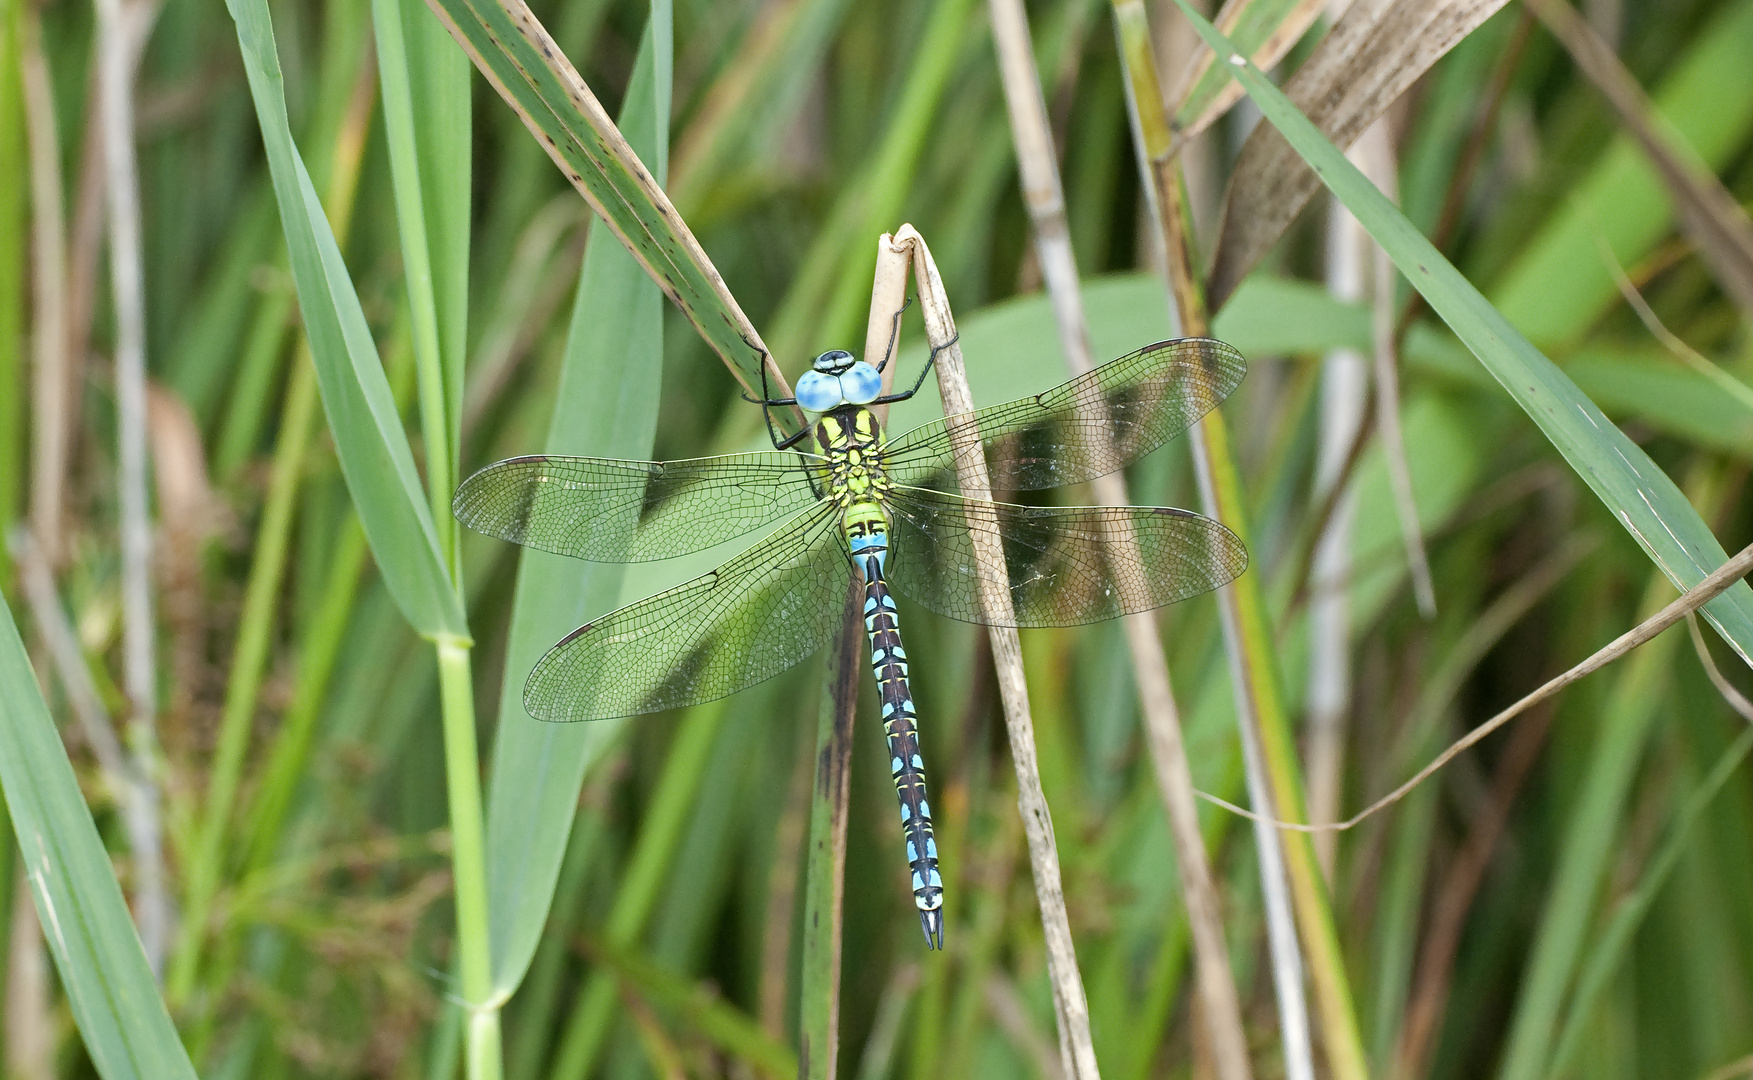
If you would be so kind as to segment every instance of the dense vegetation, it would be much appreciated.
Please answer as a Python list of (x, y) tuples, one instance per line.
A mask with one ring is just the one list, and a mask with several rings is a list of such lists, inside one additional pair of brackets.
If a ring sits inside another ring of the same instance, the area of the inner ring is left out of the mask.
[[(190, 1058), (203, 1076), (453, 1076), (465, 1051), (443, 715), (478, 717), (495, 951), (512, 925), (530, 933), (534, 960), (500, 980), (507, 1076), (768, 1075), (793, 1071), (814, 981), (802, 969), (806, 848), (823, 673), (817, 660), (719, 703), (594, 727), (575, 818), (504, 819), (494, 802), (534, 778), (490, 772), (498, 724), (536, 724), (516, 707), (533, 642), (513, 643), (520, 549), (451, 529), (446, 478), (434, 513), (474, 643), (459, 659), (417, 635), (379, 565), (399, 556), (363, 530), (335, 449), (332, 386), (317, 388), (283, 223), (237, 23), (213, 0), (0, 1), (0, 525), (14, 537), (0, 583)], [(1251, 373), (1225, 408), (1268, 625), (1263, 652), (1304, 755), (1302, 783), (1338, 818), (1384, 795), (1471, 727), (1585, 657), (1678, 595), (1587, 465), (1614, 443), (1562, 447), (1405, 285), (1373, 304), (1370, 261), (1321, 190), (1214, 317), (1212, 332), (1246, 354)], [(1358, 829), (1316, 839), (1355, 1031), (1374, 1076), (1728, 1077), (1753, 1070), (1753, 793), (1742, 720), (1678, 627), (1530, 711)], [(1582, 12), (1661, 113), (1652, 147), (1529, 9), (1510, 3), (1453, 46), (1389, 108), (1375, 158), (1409, 220), (1667, 474), (1728, 552), (1753, 533), (1745, 491), (1753, 428), (1753, 187), (1753, 1), (1590, 0)], [(787, 376), (820, 350), (862, 343), (875, 237), (910, 221), (933, 246), (981, 405), (1038, 391), (1065, 379), (984, 7), (967, 0), (676, 3), (666, 189)], [(457, 468), (435, 444), (418, 353), (429, 338), (467, 363), (445, 430), (462, 470), (547, 446), (563, 366), (584, 355), (610, 409), (656, 411), (644, 458), (753, 450), (765, 438), (732, 373), (672, 305), (640, 385), (609, 384), (624, 356), (591, 350), (609, 300), (578, 294), (581, 264), (615, 242), (495, 90), (474, 71), (448, 145), (425, 162), (461, 164), (428, 202), (440, 280), (436, 313), (411, 300), (378, 48), (386, 9), (401, 11), (415, 83), (462, 56), (425, 7), (397, 1), (268, 2), (291, 130), (335, 235), (424, 477)], [(1062, 1065), (1014, 774), (985, 634), (903, 604), (949, 896), (948, 951), (923, 950), (899, 847), (888, 764), (868, 689), (854, 737), (838, 1068), (867, 1077), (1055, 1076)], [(1212, 1076), (1176, 862), (1121, 629), (1112, 623), (1023, 633), (1036, 736), (1098, 1061), (1108, 1077)], [(1172, 334), (1108, 6), (1050, 0), (1029, 10), (1097, 361)], [(133, 88), (150, 470), (151, 707), (139, 708), (128, 636), (126, 421), (101, 114), (99, 23), (119, 7), (145, 33)], [(108, 1059), (69, 986), (80, 954), (30, 918), (39, 852), (23, 824), (0, 847), (7, 1076), (155, 1075), (150, 1052)], [(1196, 787), (1247, 804), (1230, 669), (1216, 603), (1200, 597), (1159, 619)], [(1256, 1076), (1286, 1074), (1255, 832), (1243, 818), (1200, 804)], [(650, 118), (647, 4), (530, 0), (609, 114)], [(1396, 342), (1400, 435), (1436, 607), (1420, 611), (1395, 494), (1396, 448), (1336, 350), (1368, 351)], [(1182, 156), (1200, 249), (1218, 247), (1225, 184), (1260, 111), (1244, 100)], [(0, 656), (7, 802), (24, 814), (28, 671)], [(1200, 506), (1188, 452), (1175, 444), (1129, 471), (1135, 502)], [(1337, 522), (1348, 614), (1311, 630), (1319, 536)], [(711, 567), (710, 557), (595, 579), (600, 612)], [(1174, 4), (1150, 5), (1164, 85), (1175, 86), (1197, 40)], [(510, 885), (523, 843), (565, 845), (550, 907), (539, 873)], [(1702, 650), (1745, 688), (1744, 650), (1703, 624)], [(1720, 201), (1685, 217), (1655, 154)], [(909, 382), (927, 353), (910, 313), (899, 365)], [(141, 854), (144, 804), (162, 842), (162, 881)], [(1321, 20), (1279, 65), (1287, 76), (1319, 46)], [(1314, 1024), (1317, 1068), (1328, 1070), (1332, 1014)], [(896, 431), (934, 415), (920, 400), (895, 410)], [(104, 981), (124, 1013), (150, 1007)], [(653, 124), (627, 131), (650, 160)], [(453, 104), (413, 94), (416, 117)], [(132, 957), (114, 925), (93, 937)]]

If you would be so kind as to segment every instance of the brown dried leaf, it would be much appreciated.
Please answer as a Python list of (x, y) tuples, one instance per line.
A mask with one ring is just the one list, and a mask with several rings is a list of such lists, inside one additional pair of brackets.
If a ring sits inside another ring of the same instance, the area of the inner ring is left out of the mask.
[[(1335, 145), (1348, 146), (1418, 78), (1457, 43), (1504, 5), (1504, 0), (1356, 0), (1285, 87), (1286, 94)], [(1263, 124), (1247, 139), (1230, 180), (1208, 288), (1211, 309), (1218, 310), (1256, 261), (1272, 247), (1319, 185), (1318, 177), (1272, 126)]]

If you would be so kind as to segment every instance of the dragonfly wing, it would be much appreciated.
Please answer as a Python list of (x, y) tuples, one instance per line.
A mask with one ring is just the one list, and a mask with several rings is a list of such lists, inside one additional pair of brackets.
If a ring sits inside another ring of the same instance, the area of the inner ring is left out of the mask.
[[(1213, 339), (1189, 338), (1157, 343), (1106, 364), (1039, 395), (981, 409), (972, 414), (988, 459), (994, 491), (1033, 490), (1081, 482), (1119, 469), (1180, 434), (1224, 399), (1239, 384), (1247, 366), (1235, 348)], [(884, 462), (891, 477), (899, 483), (948, 491), (957, 490), (949, 418), (912, 430), (892, 440)]]
[(717, 699), (772, 677), (816, 651), (840, 623), (851, 565), (836, 539), (836, 512), (825, 505), (798, 517), (713, 572), (606, 615), (567, 636), (540, 659), (526, 682), (524, 701), (531, 716), (550, 721), (591, 720), (653, 712)]
[(753, 530), (815, 501), (814, 460), (794, 453), (768, 452), (661, 462), (558, 456), (524, 456), (497, 462), (472, 475), (457, 489), (452, 508), (458, 519), (475, 530), (530, 547), (593, 561), (633, 562), (667, 558), (704, 549)]
[[(1167, 605), (1216, 588), (1236, 578), (1246, 568), (1248, 556), (1238, 537), (1218, 522), (1188, 511), (1157, 507), (1033, 507), (973, 500), (938, 492), (910, 489), (893, 492), (889, 501), (892, 555), (887, 573), (896, 590), (928, 609), (962, 621), (1031, 627), (1079, 625)], [(988, 612), (982, 601), (971, 530), (996, 538), (1004, 553), (1012, 610), (1010, 617)]]

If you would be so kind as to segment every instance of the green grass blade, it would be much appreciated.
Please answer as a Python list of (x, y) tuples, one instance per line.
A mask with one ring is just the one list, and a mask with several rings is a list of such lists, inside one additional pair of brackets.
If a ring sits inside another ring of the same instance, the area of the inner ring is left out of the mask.
[(752, 1067), (761, 1075), (778, 1080), (798, 1076), (798, 1060), (788, 1047), (765, 1032), (750, 1016), (725, 1001), (710, 989), (668, 969), (640, 952), (605, 941), (592, 941), (588, 947), (632, 989), (678, 1015), (686, 1025), (720, 1051)]
[(342, 468), (385, 582), (411, 625), (424, 636), (466, 638), (468, 632), (460, 601), (453, 589), (421, 481), (362, 309), (319, 200), (291, 136), (272, 27), (265, 0), (227, 0), (236, 27), (279, 206), (305, 326), (318, 374), (322, 398)]
[[(488, 854), (495, 988), (507, 993), (520, 983), (540, 938), (565, 850), (584, 773), (616, 736), (621, 723), (544, 724), (528, 716), (522, 704), (523, 681), (542, 653), (588, 618), (616, 606), (625, 569), (619, 564), (589, 563), (528, 549), (520, 558), (489, 789)], [(600, 229), (590, 237), (568, 335), (563, 370), (544, 451), (634, 459), (650, 457), (657, 424), (663, 352), (663, 295), (634, 259)], [(661, 163), (666, 158), (670, 38), (669, 3), (658, 3), (637, 61), (621, 119), (645, 158)]]
[(420, 389), (429, 499), (445, 558), (454, 568), (457, 527), (449, 512), (460, 448), (460, 426), (467, 325), (470, 210), (471, 136), (468, 61), (419, 0), (374, 0), (373, 7), (386, 129)]
[[(1564, 823), (1551, 888), (1546, 896), (1515, 1005), (1499, 1077), (1503, 1080), (1529, 1080), (1550, 1075), (1548, 1067), (1564, 1004), (1582, 955), (1585, 936), (1593, 925), (1597, 902), (1616, 852), (1625, 841), (1624, 817), (1649, 734), (1665, 703), (1681, 637), (1669, 633), (1645, 644), (1619, 668), (1594, 737), (1590, 758), (1582, 768), (1582, 788)], [(1659, 607), (1659, 584), (1645, 598), (1644, 613)]]
[(196, 1077), (162, 1001), (106, 852), (82, 795), (57, 730), (40, 693), (9, 607), (0, 599), (0, 778), (45, 939), (55, 960), (61, 984), (97, 1072), (106, 1080)]
[(758, 390), (765, 347), (704, 252), (653, 177), (547, 33), (521, 0), (429, 0), (482, 72), (540, 140), (567, 177), (749, 390)]
[[(1635, 443), (1625, 436), (1561, 370), (1534, 347), (1290, 102), (1258, 69), (1246, 63), (1215, 29), (1182, 0), (1176, 0), (1203, 38), (1217, 50), (1267, 118), (1317, 171), (1325, 183), (1391, 257), (1398, 268), (1534, 422), (1668, 578), (1681, 590), (1691, 587), (1728, 559), (1719, 542), (1672, 480)], [(1742, 658), (1753, 664), (1753, 589), (1740, 582), (1702, 610)]]

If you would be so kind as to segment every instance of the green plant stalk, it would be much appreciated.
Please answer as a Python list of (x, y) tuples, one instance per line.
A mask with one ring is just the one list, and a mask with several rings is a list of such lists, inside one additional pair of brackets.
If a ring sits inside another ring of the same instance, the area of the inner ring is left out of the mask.
[(686, 1030), (694, 1031), (728, 1056), (752, 1066), (760, 1075), (777, 1080), (785, 1080), (800, 1075), (798, 1061), (788, 1048), (760, 1028), (748, 1015), (706, 987), (664, 967), (643, 954), (624, 947), (611, 947), (602, 943), (587, 943), (587, 947), (622, 979), (652, 1003), (666, 1007), (679, 1014)]
[(236, 799), (274, 623), (278, 597), (289, 545), (296, 496), (317, 411), (317, 391), (313, 367), (301, 348), (283, 411), (269, 491), (257, 535), (207, 789), (186, 874), (181, 927), (166, 979), (166, 997), (176, 1008), (186, 1002), (193, 988), (207, 934), (212, 903), (226, 868), (225, 838), (237, 815)]
[[(1551, 890), (1547, 895), (1520, 990), (1499, 1076), (1504, 1080), (1550, 1075), (1546, 1067), (1569, 987), (1582, 953), (1585, 934), (1591, 928), (1603, 879), (1620, 834), (1620, 820), (1650, 729), (1656, 718), (1679, 641), (1678, 635), (1668, 634), (1650, 642), (1628, 659), (1614, 683), (1591, 758), (1584, 768), (1585, 784), (1567, 823)], [(1650, 592), (1671, 591), (1660, 577)]]
[(841, 631), (826, 655), (826, 683), (818, 711), (816, 763), (805, 874), (802, 951), (799, 981), (799, 1058), (797, 1075), (812, 1080), (831, 1080), (837, 1069), (846, 833), (851, 772), (852, 734), (857, 709), (862, 628), (860, 619), (861, 579), (855, 573), (849, 583)]
[[(1327, 1061), (1335, 1076), (1350, 1079), (1368, 1077), (1356, 1011), (1332, 909), (1308, 832), (1278, 831), (1309, 978), (1315, 990)], [(1276, 813), (1282, 820), (1301, 821), (1307, 816), (1298, 755), (1280, 692), (1272, 632), (1256, 575), (1244, 574), (1219, 595), (1226, 619), (1233, 620), (1241, 655), (1235, 658), (1244, 682), (1235, 689), (1252, 703)], [(1251, 537), (1241, 488), (1224, 417), (1216, 410), (1205, 417), (1196, 430), (1208, 463), (1212, 501), (1207, 511), (1248, 542)]]
[[(1114, 6), (1126, 74), (1132, 84), (1132, 102), (1151, 104), (1136, 109), (1141, 158), (1158, 204), (1173, 306), (1179, 314), (1179, 333), (1197, 337), (1210, 331), (1201, 287), (1194, 280), (1183, 184), (1178, 161), (1166, 158), (1171, 130), (1163, 109), (1144, 7), (1138, 0), (1117, 0)], [(1279, 688), (1275, 645), (1259, 587), (1259, 573), (1245, 574), (1219, 592), (1220, 610), (1233, 637), (1236, 695), (1246, 701), (1257, 728), (1276, 813), (1284, 820), (1301, 821), (1305, 813), (1299, 763)], [(1334, 1077), (1357, 1080), (1368, 1075), (1356, 1012), (1333, 917), (1308, 833), (1278, 832), (1302, 946), (1316, 997), (1325, 1053)], [(1206, 511), (1249, 543), (1246, 505), (1222, 412), (1212, 411), (1194, 430), (1202, 465), (1201, 487), (1208, 500)]]
[(349, 508), (330, 559), (330, 569), (313, 619), (299, 645), (297, 678), (290, 707), (267, 754), (259, 790), (248, 816), (251, 830), (246, 872), (256, 872), (270, 865), (284, 839), (284, 829), (294, 794), (303, 780), (325, 696), (352, 614), (368, 552), (365, 535), (356, 515)]
[[(722, 700), (688, 708), (667, 756), (603, 932), (603, 940), (611, 947), (631, 946), (648, 921), (687, 824), (692, 803), (706, 770), (712, 766), (711, 748), (726, 707)], [(608, 972), (593, 971), (571, 1014), (550, 1075), (556, 1080), (581, 1080), (590, 1073), (606, 1039), (615, 1001), (615, 981)]]
[(275, 385), (286, 336), (290, 327), (296, 298), (283, 252), (275, 259), (273, 272), (281, 279), (261, 296), (236, 363), (237, 372), (219, 429), (213, 460), (214, 473), (224, 481), (232, 481), (253, 455), (262, 436), (264, 419)]
[(499, 1031), (501, 1002), (492, 995), (483, 819), (470, 660), (471, 645), (451, 638), (434, 641), (438, 667), (446, 768), (446, 782), (451, 829), (459, 972), (465, 1011), (466, 1068), (469, 1080), (495, 1080), (502, 1074)]

